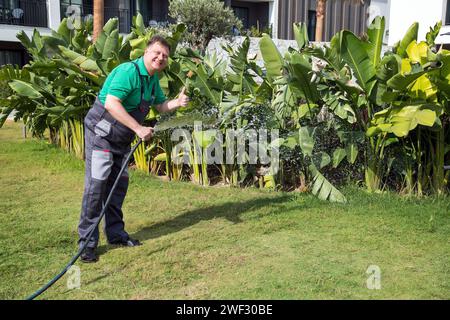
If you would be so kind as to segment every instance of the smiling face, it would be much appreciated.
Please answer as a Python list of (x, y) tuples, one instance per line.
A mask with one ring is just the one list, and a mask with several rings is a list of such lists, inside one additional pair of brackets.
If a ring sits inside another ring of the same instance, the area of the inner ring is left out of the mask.
[(167, 65), (169, 54), (169, 50), (170, 49), (158, 42), (155, 42), (146, 48), (144, 56), (144, 63), (150, 75), (152, 75), (156, 72), (162, 71)]

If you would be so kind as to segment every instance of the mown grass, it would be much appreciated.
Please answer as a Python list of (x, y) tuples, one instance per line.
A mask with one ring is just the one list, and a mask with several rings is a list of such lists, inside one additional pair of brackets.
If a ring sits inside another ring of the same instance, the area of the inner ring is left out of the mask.
[[(68, 290), (66, 276), (40, 297), (46, 299), (450, 299), (450, 229), (449, 198), (409, 199), (393, 194), (369, 194), (352, 186), (343, 190), (349, 201), (346, 205), (326, 203), (304, 194), (268, 192), (255, 189), (205, 188), (188, 183), (165, 182), (132, 171), (130, 188), (124, 207), (126, 226), (131, 235), (143, 241), (145, 245), (135, 248), (118, 248), (106, 245), (102, 234), (99, 250), (101, 254), (99, 263), (88, 265), (76, 262), (81, 269), (81, 289)], [(22, 138), (19, 124), (7, 123), (0, 131), (0, 275), (0, 299), (23, 299), (59, 272), (76, 250), (77, 228), (83, 185), (83, 162), (43, 141)], [(366, 285), (367, 277), (366, 270), (372, 264), (381, 268), (381, 290), (369, 290)]]

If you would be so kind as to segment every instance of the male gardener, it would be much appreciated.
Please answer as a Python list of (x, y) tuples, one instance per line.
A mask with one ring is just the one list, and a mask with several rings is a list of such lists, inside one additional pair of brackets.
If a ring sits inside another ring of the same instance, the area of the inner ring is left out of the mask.
[[(168, 42), (160, 36), (154, 36), (149, 42), (143, 57), (133, 61), (121, 64), (114, 69), (107, 78), (93, 106), (85, 118), (85, 150), (86, 158), (85, 185), (80, 220), (78, 228), (80, 248), (83, 244), (101, 212), (102, 206), (106, 199), (125, 159), (135, 135), (144, 140), (149, 140), (153, 133), (153, 128), (142, 125), (151, 105), (154, 105), (159, 112), (169, 112), (187, 104), (189, 99), (185, 94), (184, 88), (176, 99), (167, 101), (160, 87), (158, 75), (167, 65), (170, 49)], [(120, 178), (105, 214), (105, 231), (108, 243), (132, 247), (140, 244), (139, 240), (131, 239), (124, 229), (123, 213), (121, 208), (128, 188), (128, 173), (126, 169)], [(99, 238), (98, 227), (81, 255), (81, 262), (94, 262), (98, 260), (96, 249)]]

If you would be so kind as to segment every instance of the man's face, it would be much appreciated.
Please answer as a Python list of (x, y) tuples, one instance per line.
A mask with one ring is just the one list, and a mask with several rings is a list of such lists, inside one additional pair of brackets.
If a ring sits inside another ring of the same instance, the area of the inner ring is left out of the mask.
[(157, 71), (158, 72), (163, 70), (167, 65), (169, 54), (169, 49), (157, 42), (151, 45), (145, 50), (144, 59), (145, 64), (152, 72)]

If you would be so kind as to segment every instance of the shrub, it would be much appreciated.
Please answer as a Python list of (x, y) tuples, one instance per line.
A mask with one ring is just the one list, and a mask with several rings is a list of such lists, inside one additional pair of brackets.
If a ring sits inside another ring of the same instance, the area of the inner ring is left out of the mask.
[(231, 36), (233, 27), (242, 28), (242, 23), (239, 19), (235, 17), (233, 11), (229, 8), (224, 6), (224, 3), (218, 0), (171, 0), (169, 6), (169, 15), (177, 21), (177, 23), (182, 23), (186, 25), (188, 29), (185, 39), (189, 44), (203, 52), (206, 48), (208, 44), (213, 37)]

